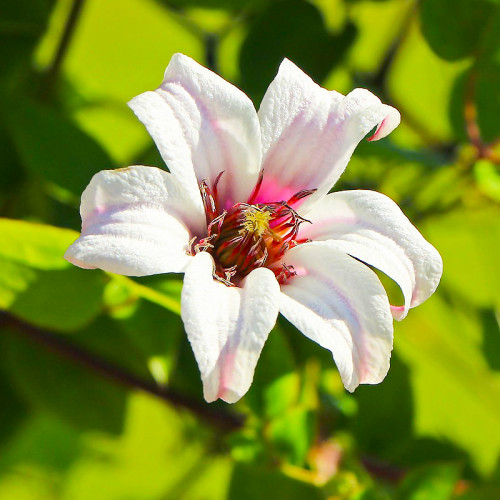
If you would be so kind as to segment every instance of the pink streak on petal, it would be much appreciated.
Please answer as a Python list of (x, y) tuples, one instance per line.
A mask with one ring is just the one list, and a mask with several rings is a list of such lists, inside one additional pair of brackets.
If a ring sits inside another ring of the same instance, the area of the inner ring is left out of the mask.
[(387, 121), (387, 116), (378, 126), (374, 134), (368, 138), (366, 140), (370, 142), (375, 141), (381, 138), (382, 131)]
[(289, 185), (287, 186), (282, 186), (280, 181), (268, 176), (264, 172), (264, 177), (257, 196), (254, 203), (256, 204), (261, 203), (267, 203), (284, 201), (288, 200), (302, 188)]
[(232, 375), (234, 367), (236, 357), (234, 352), (228, 352), (227, 345), (224, 350), (221, 354), (221, 360), (219, 361), (221, 364), (220, 370), (219, 389), (217, 393), (217, 399), (224, 399), (228, 392), (231, 391), (231, 387)]
[(395, 306), (391, 305), (390, 308), (391, 308), (391, 312), (394, 318), (394, 319), (399, 320), (403, 319), (405, 314), (405, 307), (403, 306)]
[(385, 137), (393, 131), (399, 124), (401, 120), (401, 115), (396, 109), (385, 106), (388, 110), (388, 113), (382, 121), (378, 126), (375, 132), (372, 136), (367, 139), (369, 141), (376, 141)]

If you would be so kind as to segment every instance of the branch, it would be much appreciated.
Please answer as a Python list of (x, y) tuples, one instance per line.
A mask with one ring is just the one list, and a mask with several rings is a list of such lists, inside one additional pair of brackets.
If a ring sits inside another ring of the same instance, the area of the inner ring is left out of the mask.
[(486, 159), (500, 166), (500, 155), (494, 151), (494, 148), (500, 140), (500, 138), (495, 142), (488, 144), (483, 141), (477, 119), (477, 109), (475, 100), (476, 88), (476, 75), (472, 69), (466, 82), (465, 99), (464, 114), (466, 133), (471, 144), (475, 147), (477, 155), (477, 159)]
[(42, 87), (41, 97), (44, 101), (50, 98), (61, 69), (63, 61), (66, 55), (73, 35), (82, 10), (83, 5), (85, 0), (74, 0), (65, 25), (63, 32), (53, 59), (47, 71), (43, 88)]
[(55, 333), (32, 326), (0, 310), (0, 326), (6, 326), (10, 330), (22, 335), (50, 350), (75, 362), (116, 383), (131, 389), (141, 390), (155, 396), (172, 405), (186, 409), (215, 427), (227, 432), (233, 431), (242, 427), (244, 423), (244, 415), (209, 406), (204, 403), (185, 396), (167, 387), (160, 386), (153, 382), (147, 381), (100, 357), (78, 346)]

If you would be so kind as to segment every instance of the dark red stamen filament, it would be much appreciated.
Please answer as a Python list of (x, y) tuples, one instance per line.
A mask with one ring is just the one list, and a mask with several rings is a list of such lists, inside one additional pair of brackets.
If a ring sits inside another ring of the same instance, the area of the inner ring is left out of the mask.
[(206, 251), (212, 255), (215, 263), (214, 278), (231, 287), (254, 269), (264, 266), (272, 269), (281, 284), (295, 274), (292, 266), (280, 262), (287, 251), (297, 245), (303, 243), (304, 239), (297, 240), (298, 229), (301, 223), (307, 220), (299, 216), (292, 206), (305, 197), (311, 194), (316, 190), (303, 190), (298, 192), (287, 201), (254, 204), (263, 181), (263, 171), (259, 176), (257, 183), (247, 203), (238, 203), (229, 209), (220, 211), (218, 201), (217, 186), (223, 172), (214, 180), (212, 188), (205, 180), (200, 183), (200, 190), (205, 209), (207, 224), (207, 235), (199, 240), (195, 238), (191, 241), (189, 250), (191, 254)]

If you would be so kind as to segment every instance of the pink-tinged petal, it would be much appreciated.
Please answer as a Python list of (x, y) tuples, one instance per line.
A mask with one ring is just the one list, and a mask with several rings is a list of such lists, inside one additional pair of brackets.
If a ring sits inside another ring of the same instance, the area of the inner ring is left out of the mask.
[(391, 133), (399, 124), (401, 120), (401, 117), (399, 112), (390, 106), (384, 105), (387, 113), (386, 117), (381, 121), (373, 135), (366, 139), (371, 142), (379, 140), (385, 137)]
[(280, 293), (278, 284), (272, 271), (264, 268), (255, 269), (246, 278), (242, 287), (229, 287), (213, 279), (212, 275), (213, 265), (212, 257), (206, 251), (196, 255), (186, 271), (181, 301), (182, 318), (201, 373), (205, 398), (209, 403), (219, 398), (229, 403), (236, 402), (247, 392), (251, 384), (256, 364), (264, 344), (277, 319)]
[(166, 70), (163, 82), (158, 89), (141, 94), (130, 101), (129, 106), (143, 123), (154, 140), (163, 158), (170, 170), (193, 196), (197, 196), (201, 207), (198, 183), (205, 179), (212, 185), (220, 172), (224, 172), (217, 187), (224, 209), (237, 202), (246, 201), (256, 182), (261, 164), (261, 152), (260, 129), (256, 111), (250, 99), (242, 92), (216, 74), (203, 67), (187, 56), (176, 54), (172, 58)]
[(81, 203), (82, 231), (81, 235), (67, 250), (65, 258), (77, 266), (85, 268), (98, 268), (114, 273), (132, 276), (140, 276), (171, 272), (182, 272), (192, 258), (186, 253), (192, 232), (203, 231), (204, 216), (172, 175), (154, 167), (134, 166), (123, 169), (102, 171), (95, 175), (83, 194)]
[(364, 265), (340, 251), (321, 243), (308, 243), (295, 247), (286, 254), (286, 264), (294, 267), (297, 275), (288, 279), (282, 287), (280, 312), (303, 333), (323, 347), (331, 351), (346, 389), (352, 392), (360, 384), (376, 384), (383, 380), (389, 368), (393, 334), (392, 318), (386, 293), (374, 272)]
[(428, 243), (403, 213), (396, 203), (383, 194), (371, 191), (358, 190), (333, 193), (318, 201), (307, 213), (307, 217), (313, 224), (303, 223), (299, 231), (299, 238), (306, 238), (316, 241), (321, 240), (380, 270), (396, 282), (401, 289), (405, 300), (404, 306), (392, 308), (394, 317), (399, 320), (405, 317), (410, 307), (415, 307), (427, 299), (435, 290), (439, 283), (442, 273), (442, 260), (436, 249)]
[(295, 193), (304, 189), (317, 189), (316, 193), (304, 200), (303, 207), (309, 206), (326, 194), (343, 172), (357, 144), (373, 127), (378, 126), (372, 140), (380, 139), (388, 134), (399, 124), (400, 114), (395, 108), (382, 104), (379, 99), (366, 89), (356, 89), (346, 96), (337, 92), (324, 90), (289, 60), (284, 60), (276, 77), (267, 90), (259, 111), (262, 132), (264, 180), (258, 202), (287, 200), (290, 192)]

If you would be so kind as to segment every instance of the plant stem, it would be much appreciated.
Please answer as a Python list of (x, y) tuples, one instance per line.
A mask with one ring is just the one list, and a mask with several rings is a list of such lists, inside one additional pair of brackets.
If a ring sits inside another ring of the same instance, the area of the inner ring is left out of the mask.
[(191, 399), (167, 387), (160, 386), (153, 382), (145, 380), (104, 359), (92, 353), (54, 333), (28, 324), (0, 310), (0, 326), (6, 326), (7, 330), (21, 334), (44, 347), (81, 365), (114, 382), (132, 389), (140, 390), (153, 395), (175, 406), (186, 409), (215, 427), (227, 432), (233, 431), (241, 428), (244, 422), (243, 415), (209, 406), (203, 402)]
[(62, 35), (53, 59), (47, 71), (43, 88), (41, 93), (42, 100), (47, 100), (51, 98), (54, 88), (59, 76), (64, 59), (66, 55), (82, 10), (85, 0), (74, 0), (67, 18)]
[(205, 56), (207, 67), (212, 71), (218, 73), (219, 68), (218, 67), (217, 57), (218, 43), (219, 42), (218, 35), (213, 33), (207, 33), (204, 38), (205, 52)]
[[(466, 131), (469, 141), (476, 149), (478, 159), (484, 158), (495, 164), (500, 165), (500, 155), (496, 153), (493, 149), (496, 145), (495, 141), (490, 144), (486, 144), (482, 138), (478, 122), (478, 115), (475, 98), (476, 92), (476, 86), (477, 76), (473, 67), (470, 72), (466, 83), (465, 98), (464, 115)], [(496, 140), (500, 142), (500, 138)]]

